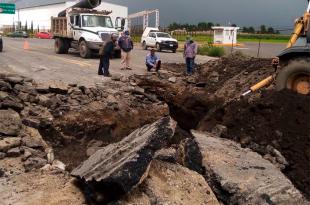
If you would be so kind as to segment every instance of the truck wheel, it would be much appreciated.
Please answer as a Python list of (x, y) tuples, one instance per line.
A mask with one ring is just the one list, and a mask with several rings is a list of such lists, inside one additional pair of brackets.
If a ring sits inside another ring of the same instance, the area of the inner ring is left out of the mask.
[(175, 49), (171, 51), (174, 53), (176, 53), (176, 49)]
[(156, 43), (156, 47), (157, 51), (161, 52), (162, 50), (159, 44), (160, 43)]
[(79, 43), (79, 48), (80, 56), (83, 58), (90, 58), (92, 55), (92, 51), (88, 48), (87, 44), (84, 40)]
[(142, 48), (145, 50), (147, 50), (148, 47), (147, 46), (145, 40), (142, 44)]
[(279, 91), (284, 89), (288, 89), (292, 90), (297, 93), (306, 95), (310, 94), (310, 64), (308, 64), (304, 62), (292, 62), (292, 63), (282, 69), (279, 73), (276, 79), (276, 89)]
[(56, 55), (57, 54), (64, 54), (65, 52), (65, 44), (64, 40), (60, 38), (56, 38), (55, 41), (54, 47)]
[(67, 54), (68, 54), (70, 47), (70, 41), (68, 40), (64, 40), (64, 53)]

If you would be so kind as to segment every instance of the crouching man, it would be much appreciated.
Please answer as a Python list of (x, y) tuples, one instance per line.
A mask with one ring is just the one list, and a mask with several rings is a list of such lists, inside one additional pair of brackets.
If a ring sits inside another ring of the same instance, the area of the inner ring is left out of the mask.
[(157, 73), (158, 70), (160, 70), (161, 66), (161, 61), (158, 55), (156, 55), (155, 50), (156, 49), (152, 49), (148, 55), (146, 57), (146, 63), (147, 71), (149, 72), (152, 70), (150, 69), (155, 69)]

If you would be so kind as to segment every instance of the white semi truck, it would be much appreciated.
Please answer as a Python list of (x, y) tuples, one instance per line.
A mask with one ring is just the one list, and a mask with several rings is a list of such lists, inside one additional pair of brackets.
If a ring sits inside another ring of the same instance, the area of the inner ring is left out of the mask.
[[(64, 54), (68, 53), (69, 49), (73, 48), (78, 50), (82, 58), (90, 58), (93, 53), (98, 53), (100, 46), (102, 46), (105, 41), (109, 40), (111, 35), (114, 34), (118, 35), (118, 30), (114, 28), (110, 15), (111, 11), (100, 11), (93, 9), (101, 4), (101, 0), (82, 0), (82, 1), (63, 11), (58, 14), (58, 17), (52, 17), (51, 22), (51, 28), (53, 36), (55, 40), (54, 48), (57, 54)], [(117, 46), (114, 53), (114, 57), (119, 58), (120, 56), (120, 50)]]

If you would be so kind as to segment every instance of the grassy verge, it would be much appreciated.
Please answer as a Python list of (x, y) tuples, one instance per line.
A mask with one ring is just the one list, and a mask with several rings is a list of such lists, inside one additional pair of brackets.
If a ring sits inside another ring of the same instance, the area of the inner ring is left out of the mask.
[[(238, 37), (238, 42), (242, 43), (243, 42), (259, 42), (259, 40), (264, 43), (286, 43), (289, 41), (290, 37), (289, 35), (285, 35), (265, 34), (239, 34)], [(204, 44), (209, 42), (213, 42), (213, 36), (208, 34), (209, 35), (193, 35), (193, 39), (200, 44)], [(179, 42), (185, 42), (186, 40), (186, 35), (177, 35), (172, 37), (176, 38)], [(141, 36), (132, 36), (132, 38), (136, 43), (141, 41)]]
[(222, 47), (212, 46), (208, 44), (207, 45), (203, 45), (198, 47), (198, 54), (201, 55), (207, 55), (213, 57), (220, 57), (225, 55), (225, 49)]

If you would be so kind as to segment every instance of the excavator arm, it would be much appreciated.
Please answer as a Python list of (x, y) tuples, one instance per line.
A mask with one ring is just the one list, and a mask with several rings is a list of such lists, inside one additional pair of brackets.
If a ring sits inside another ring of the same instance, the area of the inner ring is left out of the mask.
[[(310, 94), (310, 67), (305, 64), (301, 65), (298, 65), (296, 69), (294, 66), (290, 66), (283, 69), (285, 71), (280, 71), (280, 73), (277, 77), (276, 73), (266, 78), (258, 83), (254, 85), (241, 96), (245, 96), (262, 88), (271, 84), (275, 79), (279, 79), (283, 81), (281, 86), (277, 86), (277, 88), (286, 88), (291, 89), (299, 93), (304, 94)], [(310, 54), (310, 46), (309, 48), (310, 40), (310, 1), (308, 0), (308, 4), (307, 9), (303, 16), (297, 19), (295, 22), (294, 30), (287, 45), (287, 48), (277, 57), (273, 59), (272, 64), (277, 71), (280, 63), (280, 57), (282, 57), (290, 60), (295, 57), (301, 57), (301, 58)], [(306, 45), (302, 46), (294, 46), (300, 38), (306, 38)], [(292, 76), (288, 76), (289, 73)], [(299, 73), (296, 72), (299, 70)]]

